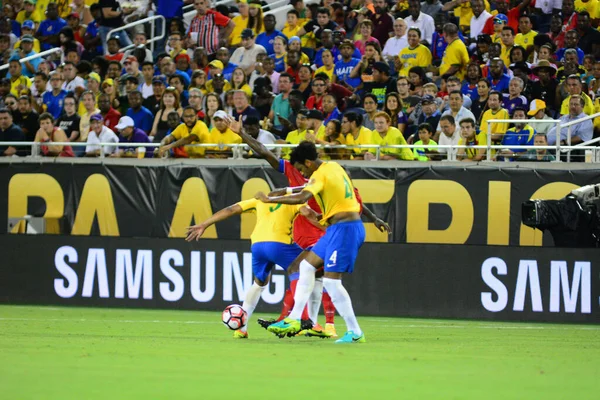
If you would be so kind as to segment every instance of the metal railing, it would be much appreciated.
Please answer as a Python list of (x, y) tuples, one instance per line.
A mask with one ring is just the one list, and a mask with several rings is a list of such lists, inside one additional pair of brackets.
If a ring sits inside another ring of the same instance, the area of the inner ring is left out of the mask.
[[(586, 121), (591, 120), (597, 117), (600, 117), (600, 113), (596, 113), (586, 117), (572, 121), (563, 124), (561, 128), (567, 127), (567, 144), (571, 147), (571, 127), (575, 125)], [(567, 153), (567, 162), (570, 162), (571, 152), (573, 150), (561, 150)], [(582, 150), (586, 150), (581, 147), (580, 148)], [(584, 146), (584, 143), (579, 144)], [(578, 145), (574, 146), (578, 148)], [(587, 141), (596, 143), (592, 141)], [(559, 128), (556, 129), (559, 131)], [(557, 140), (558, 142), (558, 137)]]
[[(57, 47), (26, 57), (21, 59), (18, 61), (22, 63), (24, 62), (33, 60), (39, 58), (48, 56), (55, 53), (62, 52), (62, 48), (61, 47)], [(0, 66), (0, 71), (3, 70), (10, 68), (8, 63)]]
[[(148, 39), (146, 44), (150, 44), (150, 49), (153, 53), (154, 49), (154, 43), (164, 38), (166, 33), (166, 19), (161, 15), (152, 15), (154, 16), (147, 17), (114, 29), (110, 30), (107, 35), (107, 38), (110, 38), (114, 33), (126, 30), (148, 22), (151, 24), (151, 32), (150, 39)], [(155, 21), (159, 19), (163, 20), (161, 25), (162, 29), (161, 35), (157, 36), (155, 34)], [(120, 49), (120, 51), (125, 51), (136, 46), (132, 44)], [(108, 55), (108, 51), (109, 50), (105, 49), (105, 55)]]
[[(320, 149), (335, 149), (352, 150), (357, 148), (367, 150), (375, 150), (374, 161), (381, 160), (382, 155), (387, 155), (385, 149), (405, 149), (428, 148), (423, 145), (386, 145), (382, 146), (378, 145), (327, 145), (317, 144), (316, 147)], [(497, 145), (441, 145), (428, 147), (431, 149), (445, 149), (449, 150), (466, 149), (487, 149), (488, 151), (507, 148), (528, 150), (537, 149), (555, 150), (557, 146)], [(44, 145), (81, 147), (82, 146), (88, 146), (88, 143), (82, 142), (53, 142), (49, 143), (31, 142), (0, 142), (0, 146), (10, 146), (18, 148), (28, 147), (32, 147), (34, 155), (26, 156), (30, 158), (41, 158), (36, 150), (39, 146)], [(221, 151), (232, 151), (231, 159), (243, 159), (243, 151), (251, 150), (247, 144), (201, 143), (203, 144), (189, 144), (184, 147), (218, 148)], [(156, 148), (160, 147), (160, 143), (94, 143), (93, 146), (99, 146), (101, 150), (99, 157), (100, 159), (111, 156), (104, 154), (104, 147), (111, 147), (144, 148), (151, 147)], [(597, 154), (588, 162), (600, 162), (600, 148), (593, 146), (563, 146), (564, 149), (591, 150)], [(296, 147), (298, 144), (266, 144), (265, 147), (279, 151)], [(447, 159), (441, 161), (456, 161), (455, 157), (456, 153), (452, 151), (447, 151), (446, 154)], [(405, 160), (399, 159), (399, 161), (412, 161), (410, 160)], [(486, 161), (492, 161), (491, 158)]]

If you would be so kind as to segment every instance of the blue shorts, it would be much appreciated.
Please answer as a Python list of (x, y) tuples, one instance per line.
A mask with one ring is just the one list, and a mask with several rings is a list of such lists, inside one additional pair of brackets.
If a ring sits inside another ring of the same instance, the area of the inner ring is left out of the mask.
[(330, 272), (351, 273), (354, 268), (354, 264), (360, 248), (364, 242), (365, 238), (365, 230), (361, 220), (344, 222), (334, 224), (328, 227), (325, 235), (319, 239), (312, 251), (324, 261), (324, 268), (325, 272)]
[(285, 270), (287, 270), (289, 266), (304, 250), (296, 244), (286, 244), (279, 242), (261, 242), (251, 245), (253, 273), (256, 278), (262, 282), (266, 281), (274, 265), (277, 264)]

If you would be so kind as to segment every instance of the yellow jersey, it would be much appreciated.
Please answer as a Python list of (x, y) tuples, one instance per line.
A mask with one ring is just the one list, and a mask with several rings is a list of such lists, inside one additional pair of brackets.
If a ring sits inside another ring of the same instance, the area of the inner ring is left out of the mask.
[(526, 50), (529, 46), (534, 46), (534, 39), (538, 34), (538, 32), (532, 30), (526, 34), (520, 33), (517, 34), (515, 38), (515, 45), (523, 46)]
[[(306, 139), (306, 133), (314, 133), (310, 130), (295, 130), (290, 132), (289, 132), (286, 138), (286, 141), (291, 144), (298, 144)], [(282, 150), (283, 158), (289, 160), (292, 149), (293, 148), (285, 148)]]
[(42, 20), (41, 14), (38, 10), (34, 9), (34, 10), (28, 17), (25, 10), (21, 10), (17, 15), (15, 19), (18, 23), (22, 25), (25, 20), (30, 20), (32, 21), (36, 24), (36, 28)]
[(399, 56), (398, 56), (401, 64), (401, 68), (399, 72), (399, 76), (408, 76), (409, 72), (412, 67), (419, 66), (425, 68), (431, 65), (432, 59), (432, 55), (430, 50), (426, 46), (419, 44), (416, 48), (412, 49), (410, 47), (406, 47), (400, 51)]
[[(39, 40), (36, 38), (34, 38), (32, 50), (37, 53), (39, 53), (41, 48)], [(19, 39), (15, 44), (13, 48), (16, 50), (20, 49), (21, 40)]]
[(324, 73), (328, 76), (330, 80), (333, 80), (334, 75), (333, 74), (335, 68), (334, 67), (336, 66), (332, 66), (331, 69), (327, 69), (327, 67), (325, 66), (323, 66), (319, 68), (314, 72), (314, 76), (322, 72)]
[(334, 162), (323, 162), (310, 178), (308, 185), (303, 189), (313, 194), (322, 211), (322, 221), (326, 222), (336, 214), (343, 212), (360, 212), (360, 206), (356, 198), (354, 189), (349, 177), (341, 166)]
[(439, 72), (440, 76), (444, 75), (449, 70), (451, 66), (459, 66), (459, 68), (455, 75), (462, 80), (466, 71), (466, 67), (469, 62), (469, 56), (465, 44), (458, 38), (457, 38), (449, 44), (446, 49), (442, 58), (442, 61)]
[(17, 97), (17, 99), (20, 95), (20, 91), (24, 89), (27, 89), (31, 87), (32, 83), (30, 79), (23, 75), (22, 75), (17, 78), (11, 77), (10, 80), (10, 87), (11, 85), (10, 93)]
[[(400, 130), (394, 127), (390, 127), (384, 136), (382, 137), (380, 133), (376, 131), (372, 131), (372, 139), (374, 143), (381, 146), (390, 145), (408, 145), (403, 135)], [(401, 160), (413, 160), (413, 154), (409, 148), (382, 148), (379, 152), (383, 155), (388, 155), (395, 156)]]
[[(206, 82), (204, 91), (203, 89), (202, 91), (204, 95), (205, 95), (209, 93), (215, 92), (213, 85), (213, 80), (211, 79)], [(223, 93), (225, 93), (233, 89), (229, 81), (225, 80), (224, 83), (223, 89)]]
[[(196, 135), (199, 140), (195, 140), (190, 144), (208, 143), (208, 139), (209, 133), (208, 129), (205, 123), (201, 121), (197, 121), (194, 127), (190, 130), (187, 125), (183, 123), (178, 126), (171, 134), (176, 140), (181, 140), (179, 139), (185, 138), (191, 135)], [(185, 146), (185, 150), (190, 157), (203, 157), (205, 153), (205, 147), (194, 147), (187, 145), (189, 146)]]
[[(585, 104), (583, 108), (583, 112), (588, 115), (592, 115), (594, 112), (594, 105), (590, 97), (584, 93), (582, 91), (581, 95), (584, 99)], [(568, 96), (568, 97), (564, 99), (561, 105), (560, 114), (563, 115), (568, 115), (569, 113), (569, 104), (571, 96)]]
[[(491, 120), (504, 119), (510, 119), (510, 116), (507, 110), (502, 108), (495, 113), (490, 109), (486, 110), (481, 118), (480, 125), (480, 130), (487, 135), (488, 129), (488, 125), (487, 121)], [(508, 129), (509, 123), (491, 123), (491, 134), (504, 134)]]
[[(487, 135), (484, 131), (476, 135), (476, 141), (472, 142), (468, 142), (468, 144), (480, 146), (487, 145)], [(473, 148), (465, 148), (465, 156), (469, 159), (473, 159), (481, 149)], [(461, 137), (459, 140), (458, 145), (465, 145), (466, 142), (464, 138)]]
[(298, 36), (298, 31), (304, 27), (302, 26), (299, 21), (296, 26), (292, 28), (286, 21), (286, 23), (281, 31), (288, 39), (294, 36)]
[(501, 53), (500, 57), (503, 61), (505, 66), (507, 67), (510, 66), (510, 52), (514, 45), (510, 47), (506, 47), (505, 45), (501, 43)]
[[(357, 138), (354, 138), (352, 133), (346, 134), (346, 143), (348, 146), (355, 145), (370, 145), (374, 144), (372, 137), (372, 131), (368, 129), (363, 126), (359, 127), (359, 132)], [(364, 153), (367, 149), (361, 148), (352, 148), (351, 151), (355, 154), (360, 154)], [(369, 149), (367, 150), (372, 153), (376, 153), (376, 149)]]
[[(241, 137), (233, 132), (231, 129), (227, 128), (228, 129), (224, 132), (219, 131), (215, 126), (210, 131), (207, 139), (207, 143), (226, 144), (241, 144), (242, 142)], [(206, 150), (219, 151), (228, 151), (232, 149), (229, 147), (210, 147)]]
[(238, 15), (231, 19), (235, 25), (230, 35), (231, 40), (230, 45), (239, 45), (241, 42), (241, 34), (243, 29), (247, 28), (248, 22), (249, 17), (243, 17), (242, 15)]
[(262, 242), (278, 242), (286, 244), (293, 244), (292, 234), (293, 222), (299, 211), (302, 205), (268, 204), (255, 199), (250, 199), (236, 203), (245, 212), (252, 212), (256, 213), (256, 224), (250, 238), (252, 244)]
[(598, 5), (598, 0), (590, 0), (586, 2), (584, 2), (581, 0), (575, 0), (574, 5), (575, 10), (578, 12), (587, 11), (590, 15), (590, 19), (597, 19), (598, 17), (598, 12), (600, 11)]
[[(459, 18), (459, 28), (465, 26), (470, 27), (470, 23), (471, 19), (474, 15), (472, 11), (471, 2), (465, 2), (454, 8), (454, 16)], [(490, 12), (490, 5), (488, 1), (484, 0), (485, 10)]]
[[(325, 148), (320, 150), (321, 153), (320, 158), (323, 160), (330, 160), (333, 154), (339, 158), (346, 154), (347, 150), (339, 148)], [(336, 138), (330, 138), (326, 136), (325, 128), (324, 130), (319, 129), (317, 136), (317, 139), (329, 142), (337, 142), (341, 145), (346, 145), (346, 139), (344, 135), (340, 133)]]

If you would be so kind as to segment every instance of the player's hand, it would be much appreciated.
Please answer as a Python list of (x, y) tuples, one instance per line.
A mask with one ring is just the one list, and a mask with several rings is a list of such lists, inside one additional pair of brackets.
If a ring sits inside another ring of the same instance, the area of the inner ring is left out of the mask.
[(191, 226), (187, 228), (187, 236), (185, 240), (188, 242), (196, 241), (200, 239), (204, 232), (206, 228), (204, 225), (200, 224), (192, 226)]
[(254, 197), (255, 199), (259, 200), (264, 203), (270, 203), (268, 196), (266, 195), (262, 192), (257, 192)]
[(242, 124), (243, 126), (242, 116), (240, 115), (237, 121), (232, 117), (228, 117), (226, 121), (229, 127), (234, 133), (239, 134), (242, 132)]
[(382, 232), (386, 231), (389, 233), (391, 233), (391, 229), (389, 225), (384, 221), (379, 218), (376, 218), (375, 222), (374, 220), (374, 224), (379, 231)]

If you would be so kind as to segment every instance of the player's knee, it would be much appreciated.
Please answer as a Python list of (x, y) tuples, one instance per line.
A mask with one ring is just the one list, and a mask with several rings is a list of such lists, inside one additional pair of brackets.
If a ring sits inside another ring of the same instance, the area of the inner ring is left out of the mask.
[(310, 273), (314, 274), (316, 270), (316, 268), (309, 262), (305, 259), (306, 260), (302, 260), (299, 267), (301, 275), (303, 273)]
[(269, 281), (269, 277), (267, 276), (268, 277), (264, 280), (260, 280), (259, 278), (255, 277), (254, 280), (255, 283), (260, 286), (263, 287), (267, 285)]

